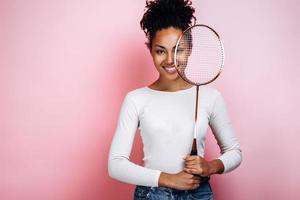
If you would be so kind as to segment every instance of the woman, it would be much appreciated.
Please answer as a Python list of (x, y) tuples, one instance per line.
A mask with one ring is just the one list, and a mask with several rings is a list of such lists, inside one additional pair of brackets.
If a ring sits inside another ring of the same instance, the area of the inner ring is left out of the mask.
[[(159, 78), (148, 86), (128, 92), (123, 102), (117, 126), (110, 150), (109, 155), (108, 170), (111, 177), (123, 182), (136, 185), (134, 200), (149, 199), (213, 199), (213, 194), (208, 180), (202, 181), (201, 176), (209, 176), (224, 173), (231, 171), (240, 165), (242, 157), (240, 147), (232, 129), (223, 97), (219, 91), (209, 86), (201, 86), (199, 96), (197, 144), (198, 155), (190, 156), (193, 138), (195, 95), (195, 86), (189, 84), (180, 78), (174, 66), (173, 56), (176, 43), (182, 32), (196, 21), (190, 0), (156, 0), (147, 2), (146, 11), (140, 23), (148, 39), (147, 45), (150, 51), (155, 66), (159, 74)], [(208, 126), (210, 126), (221, 150), (221, 156), (216, 159), (208, 161), (203, 158), (204, 152), (204, 144)], [(140, 129), (144, 149), (144, 166), (135, 165), (129, 158), (137, 127)]]

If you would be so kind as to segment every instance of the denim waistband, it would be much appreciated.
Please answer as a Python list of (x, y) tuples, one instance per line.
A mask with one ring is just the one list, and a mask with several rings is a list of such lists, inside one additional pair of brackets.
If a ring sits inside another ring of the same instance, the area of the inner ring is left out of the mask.
[(149, 189), (153, 191), (158, 190), (164, 191), (169, 193), (176, 194), (187, 193), (192, 192), (198, 190), (198, 188), (200, 187), (209, 183), (210, 177), (203, 177), (202, 181), (199, 187), (197, 188), (192, 190), (180, 190), (172, 188), (161, 186), (156, 187), (144, 186), (138, 185), (135, 187), (139, 187), (141, 189)]
[(152, 187), (146, 186), (137, 185), (135, 191), (134, 196), (134, 200), (157, 199), (163, 200), (170, 199), (174, 200), (177, 199), (213, 199), (213, 195), (210, 184), (208, 179), (200, 184), (200, 186), (192, 190), (180, 190), (172, 188), (160, 186), (156, 187)]

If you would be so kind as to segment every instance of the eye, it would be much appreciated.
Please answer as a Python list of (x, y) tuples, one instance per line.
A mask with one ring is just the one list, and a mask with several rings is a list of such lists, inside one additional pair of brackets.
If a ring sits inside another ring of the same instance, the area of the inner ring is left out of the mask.
[(162, 50), (156, 50), (156, 53), (160, 55), (164, 53), (164, 51)]
[(183, 52), (185, 50), (183, 48), (179, 48), (178, 47), (177, 52)]

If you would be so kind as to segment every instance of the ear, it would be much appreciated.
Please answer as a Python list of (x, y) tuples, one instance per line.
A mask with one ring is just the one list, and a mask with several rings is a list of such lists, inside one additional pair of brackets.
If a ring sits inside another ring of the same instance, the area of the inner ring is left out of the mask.
[(145, 44), (150, 51), (151, 51), (152, 48), (150, 42), (148, 41), (146, 42), (145, 43)]

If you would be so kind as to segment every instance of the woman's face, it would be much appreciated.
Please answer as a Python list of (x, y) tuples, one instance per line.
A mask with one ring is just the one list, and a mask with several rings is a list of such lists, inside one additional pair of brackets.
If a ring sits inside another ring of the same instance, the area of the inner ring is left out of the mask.
[(182, 33), (182, 30), (174, 28), (175, 27), (170, 27), (168, 28), (162, 29), (156, 32), (156, 33), (152, 41), (151, 56), (152, 54), (153, 61), (156, 68), (160, 75), (160, 78), (164, 79), (173, 80), (180, 78), (175, 68), (174, 61), (174, 56), (175, 48), (177, 41)]

